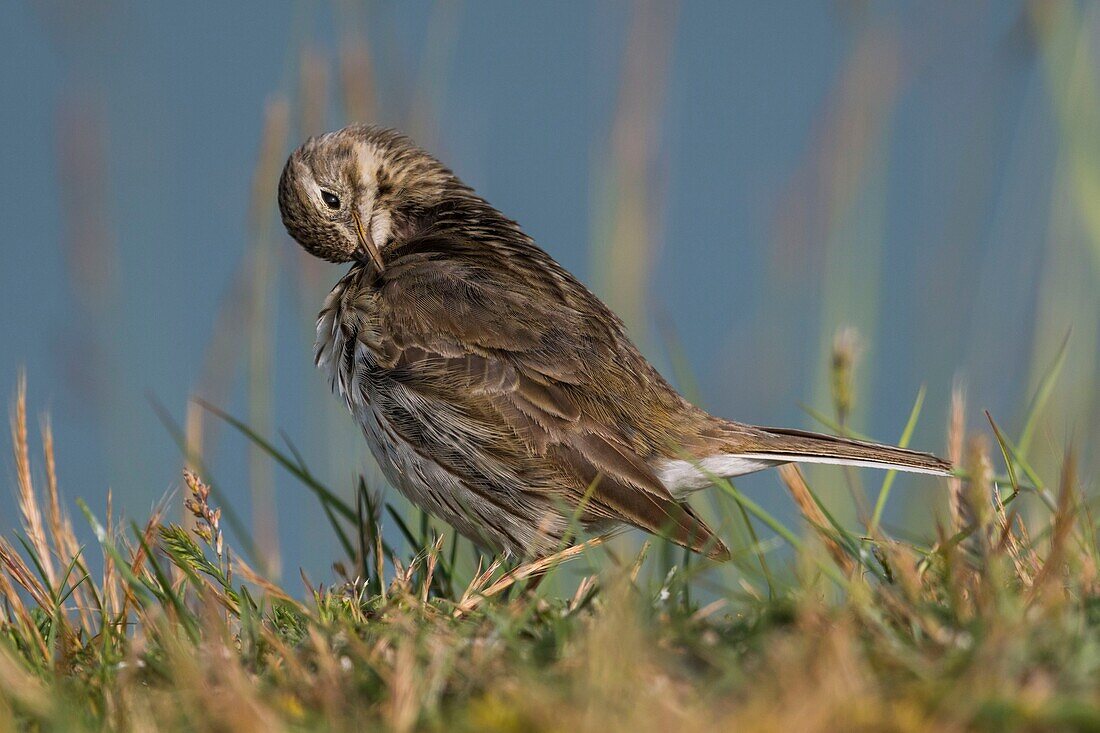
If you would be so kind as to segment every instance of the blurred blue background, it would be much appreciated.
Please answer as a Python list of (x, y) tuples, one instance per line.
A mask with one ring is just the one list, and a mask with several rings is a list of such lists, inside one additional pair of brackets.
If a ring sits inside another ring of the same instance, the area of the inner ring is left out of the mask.
[[(827, 377), (834, 335), (848, 325), (858, 332), (857, 398), (849, 425), (880, 440), (897, 440), (921, 384), (928, 395), (913, 444), (942, 453), (951, 384), (966, 380), (971, 427), (982, 428), (986, 408), (1011, 431), (1018, 429), (1033, 390), (1072, 327), (1066, 367), (1036, 433), (1037, 465), (1054, 465), (1067, 439), (1091, 447), (1100, 418), (1095, 382), (1100, 331), (1100, 144), (1096, 78), (1097, 5), (1071, 2), (364, 2), (147, 3), (124, 0), (4, 2), (0, 27), (0, 248), (0, 381), (13, 394), (19, 368), (27, 368), (32, 410), (53, 417), (62, 490), (102, 511), (110, 487), (116, 508), (137, 519), (178, 483), (182, 455), (150, 404), (159, 401), (180, 425), (267, 553), (293, 575), (299, 565), (323, 575), (338, 546), (310, 495), (223, 425), (187, 405), (191, 396), (205, 396), (275, 439), (283, 430), (316, 473), (349, 496), (357, 473), (379, 485), (363, 441), (311, 364), (312, 321), (324, 294), (343, 269), (306, 259), (278, 225), (273, 189), (284, 158), (305, 136), (361, 119), (401, 127), (440, 157), (622, 313), (645, 352), (682, 388), (713, 412), (747, 421), (821, 428), (799, 405), (836, 417)], [(927, 528), (941, 506), (936, 482), (905, 480), (888, 513), (892, 523)], [(790, 504), (771, 475), (744, 484), (773, 509)], [(840, 501), (848, 496), (839, 471), (809, 474)], [(3, 495), (3, 524), (17, 524), (16, 504)]]

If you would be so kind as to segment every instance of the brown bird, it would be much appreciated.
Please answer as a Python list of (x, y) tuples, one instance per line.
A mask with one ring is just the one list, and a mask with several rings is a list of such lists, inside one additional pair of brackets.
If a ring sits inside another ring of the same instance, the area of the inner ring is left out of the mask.
[(316, 364), (329, 373), (390, 482), (416, 504), (483, 546), (529, 558), (555, 551), (575, 522), (598, 532), (622, 522), (666, 537), (718, 560), (729, 556), (727, 548), (684, 501), (688, 493), (711, 485), (713, 476), (731, 477), (790, 462), (833, 463), (944, 475), (951, 465), (930, 454), (798, 430), (757, 427), (712, 416), (680, 396), (637, 350), (614, 313), (510, 220), (486, 202), (439, 161), (398, 132), (371, 126), (353, 126), (309, 140), (290, 156), (279, 182), (279, 206), (286, 229), (309, 253), (335, 263), (355, 263), (327, 297), (317, 323)]

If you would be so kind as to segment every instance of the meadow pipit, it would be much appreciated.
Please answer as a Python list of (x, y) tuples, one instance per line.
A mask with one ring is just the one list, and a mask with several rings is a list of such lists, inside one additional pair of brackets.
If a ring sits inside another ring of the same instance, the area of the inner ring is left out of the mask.
[(710, 485), (712, 476), (731, 477), (790, 462), (835, 463), (945, 475), (951, 465), (930, 454), (799, 430), (757, 427), (712, 416), (680, 396), (635, 348), (615, 314), (510, 220), (474, 192), (438, 160), (397, 132), (370, 126), (353, 126), (309, 140), (290, 156), (279, 182), (279, 205), (286, 230), (312, 255), (352, 266), (327, 297), (317, 323), (316, 361), (328, 374), (360, 426), (383, 472), (410, 500), (481, 545), (527, 557), (545, 555), (559, 546), (574, 516), (582, 526), (598, 531), (625, 522), (717, 559), (728, 557), (727, 548), (683, 501), (690, 492)]

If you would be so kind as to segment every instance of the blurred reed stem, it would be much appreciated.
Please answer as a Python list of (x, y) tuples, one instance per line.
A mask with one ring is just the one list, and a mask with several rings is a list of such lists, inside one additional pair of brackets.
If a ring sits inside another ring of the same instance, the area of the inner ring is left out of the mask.
[[(266, 106), (257, 165), (253, 181), (249, 221), (251, 239), (250, 254), (250, 328), (248, 334), (248, 356), (247, 385), (249, 422), (260, 432), (271, 435), (274, 431), (273, 404), (274, 363), (272, 357), (273, 345), (275, 288), (277, 283), (273, 249), (273, 223), (275, 208), (273, 182), (277, 181), (288, 143), (290, 106), (285, 98), (277, 95)], [(249, 469), (254, 537), (267, 572), (278, 578), (280, 564), (274, 475), (270, 459), (254, 446), (249, 448)]]
[[(1095, 71), (1097, 60), (1092, 48), (1100, 18), (1100, 8), (1093, 4), (1055, 3), (1032, 3), (1030, 16), (1038, 37), (1041, 62), (1060, 132), (1058, 157), (1053, 184), (1050, 220), (1035, 317), (1030, 384), (1033, 391), (1041, 382), (1050, 354), (1056, 353), (1067, 328), (1074, 330), (1061, 379), (1062, 388), (1052, 395), (1040, 418), (1038, 436), (1040, 441), (1061, 440), (1065, 431), (1095, 435), (1100, 426), (1100, 400), (1097, 396), (1100, 349), (1100, 145), (1100, 99)], [(1039, 460), (1039, 470), (1051, 470), (1059, 464), (1056, 453), (1045, 451)], [(1089, 455), (1093, 468), (1100, 466), (1100, 457)]]
[(594, 204), (594, 231), (590, 248), (597, 288), (608, 304), (626, 323), (634, 339), (644, 350), (647, 340), (647, 320), (646, 304), (651, 270), (657, 255), (660, 200), (655, 194), (655, 173), (667, 83), (671, 61), (677, 6), (651, 0), (640, 0), (632, 4), (631, 24), (624, 54), (620, 86), (610, 134), (609, 158), (603, 160), (604, 169), (597, 172), (603, 180)]
[[(819, 301), (819, 351), (824, 368), (818, 372), (810, 405), (836, 404), (843, 426), (861, 423), (864, 412), (853, 398), (850, 384), (845, 395), (837, 392), (835, 335), (841, 326), (869, 336), (859, 348), (862, 355), (873, 361), (880, 302), (879, 286), (886, 217), (886, 177), (891, 124), (899, 82), (898, 49), (890, 32), (874, 24), (862, 30), (838, 83), (819, 155), (819, 180), (826, 188), (822, 193), (825, 237)], [(835, 475), (812, 466), (807, 472), (828, 503), (836, 506)], [(854, 471), (843, 471), (856, 509), (868, 522), (866, 502)], [(867, 369), (859, 387), (864, 394), (873, 393), (872, 369)]]

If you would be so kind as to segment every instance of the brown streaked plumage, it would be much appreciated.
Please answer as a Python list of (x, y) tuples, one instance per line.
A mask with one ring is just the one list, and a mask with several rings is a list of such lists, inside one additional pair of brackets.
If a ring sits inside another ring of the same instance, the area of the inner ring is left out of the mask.
[(482, 545), (533, 557), (554, 550), (574, 515), (585, 527), (601, 528), (624, 523), (667, 536), (682, 545), (720, 559), (729, 552), (683, 500), (690, 491), (708, 486), (711, 476), (734, 476), (793, 461), (837, 463), (945, 474), (951, 466), (930, 454), (802, 431), (755, 427), (714, 417), (683, 399), (631, 343), (620, 320), (594, 295), (511, 222), (431, 156), (399, 133), (370, 126), (354, 126), (310, 140), (290, 156), (279, 183), (279, 204), (286, 230), (309, 252), (332, 262), (355, 262), (326, 299), (318, 321), (316, 357), (362, 427), (374, 455), (391, 482), (416, 503)]

